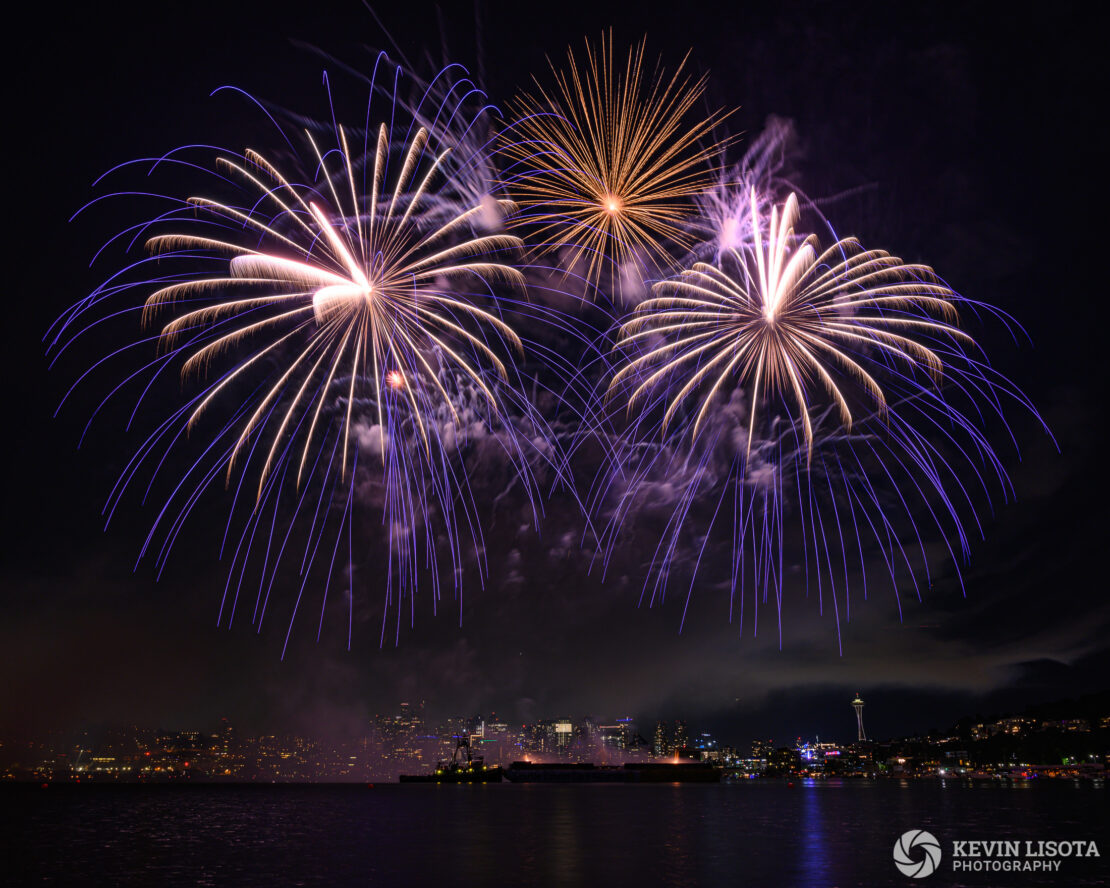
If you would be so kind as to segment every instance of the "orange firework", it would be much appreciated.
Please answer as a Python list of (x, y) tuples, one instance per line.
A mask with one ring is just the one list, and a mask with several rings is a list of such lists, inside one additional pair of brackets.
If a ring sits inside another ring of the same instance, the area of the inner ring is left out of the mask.
[(599, 51), (586, 43), (586, 65), (579, 67), (572, 48), (567, 51), (568, 68), (561, 71), (551, 64), (556, 88), (548, 90), (537, 82), (538, 95), (524, 94), (516, 103), (517, 120), (502, 150), (512, 161), (505, 178), (521, 212), (515, 224), (535, 227), (533, 238), (542, 248), (572, 247), (570, 267), (587, 256), (586, 278), (596, 287), (607, 268), (615, 290), (622, 270), (641, 259), (666, 269), (674, 263), (666, 243), (686, 253), (691, 243), (682, 226), (691, 212), (690, 200), (711, 185), (708, 163), (724, 146), (706, 137), (727, 114), (716, 112), (687, 125), (686, 119), (705, 89), (705, 76), (696, 79), (685, 71), (686, 57), (669, 78), (661, 67), (645, 69), (645, 44), (642, 40), (629, 54), (622, 71), (615, 63), (612, 35), (602, 37)]

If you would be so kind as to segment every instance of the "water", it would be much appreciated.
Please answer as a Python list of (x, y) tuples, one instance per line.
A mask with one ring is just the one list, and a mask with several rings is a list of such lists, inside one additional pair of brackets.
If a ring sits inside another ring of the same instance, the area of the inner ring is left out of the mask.
[[(0, 786), (7, 821), (2, 879), (5, 885), (347, 885), (864, 886), (897, 885), (956, 886), (1104, 885), (1110, 882), (1110, 843), (1105, 790), (1087, 783), (1049, 782), (1014, 785), (884, 781), (804, 782), (752, 781), (740, 784), (688, 785), (293, 786)], [(1096, 839), (1107, 858), (1064, 861), (1058, 874), (1027, 873), (955, 874), (951, 868), (951, 841), (959, 839)], [(926, 828), (939, 838), (944, 857), (937, 873), (925, 880), (906, 879), (893, 868), (892, 849), (899, 834), (913, 828)]]

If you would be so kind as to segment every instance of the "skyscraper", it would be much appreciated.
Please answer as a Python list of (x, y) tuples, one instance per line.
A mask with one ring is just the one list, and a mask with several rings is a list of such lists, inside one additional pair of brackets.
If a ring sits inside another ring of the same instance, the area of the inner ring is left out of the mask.
[(572, 742), (574, 727), (572, 721), (568, 718), (555, 719), (554, 726), (555, 740), (556, 748), (560, 751), (568, 749)]
[(665, 756), (668, 750), (667, 747), (666, 724), (661, 720), (657, 722), (654, 733), (652, 747), (652, 754), (657, 757)]
[(674, 734), (674, 750), (676, 754), (680, 750), (688, 747), (689, 743), (687, 724), (684, 720), (676, 720)]

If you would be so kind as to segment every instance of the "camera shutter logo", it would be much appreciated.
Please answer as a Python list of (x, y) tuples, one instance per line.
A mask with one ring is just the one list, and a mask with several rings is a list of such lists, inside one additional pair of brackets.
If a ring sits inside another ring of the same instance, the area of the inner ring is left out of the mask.
[(938, 840), (930, 833), (924, 830), (911, 830), (904, 833), (894, 845), (893, 856), (896, 867), (903, 875), (914, 878), (924, 878), (934, 873), (939, 865), (941, 857), (941, 849)]

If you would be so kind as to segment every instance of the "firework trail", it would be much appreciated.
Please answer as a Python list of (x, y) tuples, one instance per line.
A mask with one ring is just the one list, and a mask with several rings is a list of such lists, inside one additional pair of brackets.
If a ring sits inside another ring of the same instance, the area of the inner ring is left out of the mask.
[[(156, 547), (159, 574), (190, 510), (217, 479), (235, 489), (220, 554), (233, 553), (221, 614), (230, 624), (240, 606), (249, 564), (261, 575), (251, 617), (260, 630), (280, 564), (289, 558), (294, 524), (309, 525), (290, 633), (315, 561), (329, 559), (320, 625), (341, 540), (352, 541), (356, 507), (368, 482), (381, 509), (387, 556), (385, 614), (407, 598), (414, 609), (421, 564), (430, 574), (434, 603), (442, 598), (436, 558), (448, 553), (460, 605), (465, 533), (471, 537), (482, 577), (480, 522), (466, 476), (464, 452), (474, 440), (495, 439), (537, 511), (535, 461), (559, 471), (542, 423), (531, 408), (512, 360), (524, 345), (502, 314), (525, 279), (513, 263), (522, 242), (483, 224), (493, 205), (499, 215), (513, 211), (510, 201), (491, 196), (479, 202), (450, 175), (474, 161), (451, 156), (475, 121), (462, 118), (458, 92), (448, 89), (438, 110), (427, 121), (391, 102), (379, 125), (351, 131), (334, 122), (324, 135), (317, 126), (292, 139), (279, 124), (281, 159), (254, 150), (218, 154), (207, 181), (219, 197), (164, 198), (171, 208), (124, 231), (118, 239), (147, 245), (151, 257), (135, 261), (62, 316), (49, 335), (54, 358), (103, 321), (139, 311), (144, 321), (161, 329), (119, 351), (159, 344), (159, 355), (115, 387), (109, 399), (129, 383), (141, 388), (131, 420), (160, 376), (178, 370), (187, 398), (140, 446), (108, 499), (108, 519), (144, 465), (154, 466), (144, 499), (171, 453), (192, 438), (206, 443), (202, 453), (171, 489), (141, 553)], [(167, 168), (204, 170), (188, 148), (151, 161), (150, 175)], [(115, 301), (145, 294), (142, 305), (115, 309)], [(239, 511), (244, 511), (237, 542), (231, 528)], [(354, 608), (348, 591), (348, 644)], [(276, 126), (279, 112), (259, 105)]]
[(514, 224), (527, 229), (529, 242), (542, 249), (568, 248), (567, 268), (586, 262), (585, 278), (596, 286), (606, 283), (611, 295), (627, 286), (626, 277), (642, 277), (641, 266), (671, 268), (675, 249), (680, 256), (694, 243), (684, 228), (694, 209), (691, 199), (712, 184), (707, 163), (723, 149), (722, 143), (701, 143), (726, 115), (718, 111), (689, 125), (685, 123), (705, 90), (705, 77), (696, 79), (686, 72), (687, 56), (669, 77), (659, 65), (652, 71), (645, 62), (646, 45), (642, 41), (630, 51), (623, 67), (616, 60), (612, 34), (596, 48), (587, 42), (582, 66), (568, 47), (566, 69), (551, 66), (555, 87), (546, 89), (537, 81), (535, 94), (524, 93), (515, 106), (517, 118), (501, 151), (508, 161), (502, 175), (522, 212)]
[(758, 202), (759, 218), (770, 216), (776, 196), (784, 190), (798, 192), (797, 188), (785, 178), (787, 164), (797, 138), (793, 121), (773, 116), (767, 120), (763, 131), (750, 143), (739, 163), (729, 164), (720, 159), (712, 186), (694, 195), (696, 211), (685, 226), (693, 241), (691, 259), (719, 263), (731, 251), (751, 246), (754, 242), (750, 201), (753, 191)]

